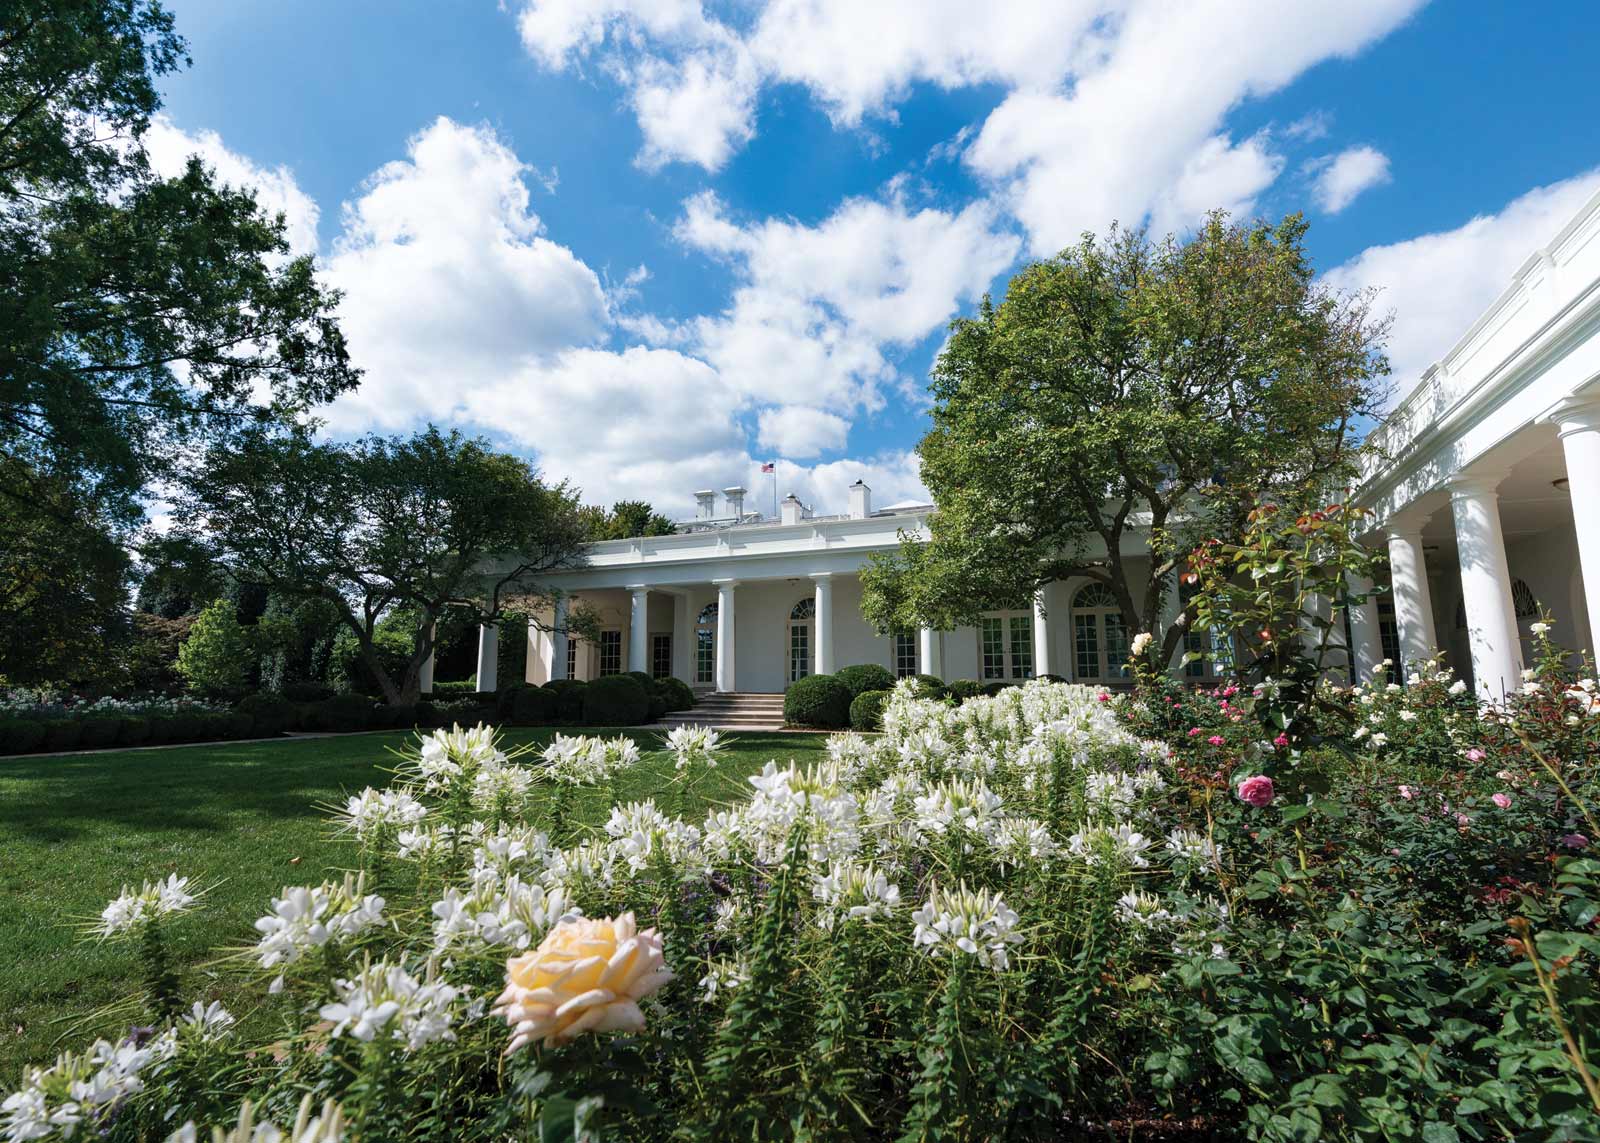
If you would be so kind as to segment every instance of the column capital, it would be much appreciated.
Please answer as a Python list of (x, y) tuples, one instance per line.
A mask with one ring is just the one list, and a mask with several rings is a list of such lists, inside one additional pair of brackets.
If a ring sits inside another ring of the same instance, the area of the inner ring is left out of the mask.
[(811, 580), (821, 582), (829, 581), (833, 577), (834, 573), (827, 571), (808, 573)]
[(1499, 468), (1485, 469), (1480, 468), (1473, 471), (1459, 473), (1444, 483), (1453, 500), (1476, 499), (1490, 497), (1497, 497), (1499, 486), (1508, 474), (1508, 470)]
[(711, 580), (712, 585), (722, 589), (731, 589), (739, 585), (741, 581), (735, 578), (727, 578), (725, 579), (715, 579)]
[(1422, 523), (1408, 520), (1392, 520), (1382, 527), (1387, 540), (1406, 542), (1421, 547), (1421, 535)]
[(631, 584), (625, 586), (625, 590), (636, 594), (643, 593), (647, 593), (651, 590), (649, 586), (644, 584)]
[(1575, 394), (1564, 399), (1551, 409), (1543, 418), (1556, 426), (1560, 438), (1579, 433), (1600, 431), (1600, 394)]

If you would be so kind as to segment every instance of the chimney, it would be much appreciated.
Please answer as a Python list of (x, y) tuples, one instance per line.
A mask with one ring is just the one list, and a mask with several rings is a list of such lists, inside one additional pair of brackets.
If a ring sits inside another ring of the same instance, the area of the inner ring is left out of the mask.
[(792, 491), (783, 501), (781, 507), (781, 522), (786, 525), (798, 524), (803, 518), (804, 507), (802, 503)]
[(698, 490), (693, 494), (696, 502), (695, 520), (708, 520), (715, 517), (715, 490)]
[(849, 487), (849, 517), (853, 519), (862, 519), (871, 515), (871, 498), (870, 489), (862, 480), (858, 479)]
[(744, 500), (747, 490), (741, 486), (734, 486), (723, 489), (727, 507), (727, 515), (737, 522), (741, 519), (744, 513)]

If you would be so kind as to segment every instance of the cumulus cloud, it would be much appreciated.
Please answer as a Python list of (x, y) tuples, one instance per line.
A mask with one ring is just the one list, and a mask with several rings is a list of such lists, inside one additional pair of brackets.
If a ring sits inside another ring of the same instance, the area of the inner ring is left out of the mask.
[(1369, 146), (1362, 145), (1346, 149), (1338, 154), (1314, 164), (1314, 195), (1320, 207), (1330, 214), (1339, 213), (1367, 189), (1390, 182), (1390, 162), (1385, 154)]
[(902, 198), (848, 200), (815, 227), (777, 218), (743, 225), (729, 218), (721, 201), (710, 191), (690, 198), (674, 233), (688, 246), (729, 261), (738, 279), (729, 308), (691, 323), (698, 351), (745, 397), (768, 402), (792, 402), (796, 396), (839, 414), (880, 405), (882, 387), (896, 378), (892, 351), (919, 342), (946, 322), (962, 304), (977, 300), (996, 275), (1014, 261), (1020, 244), (1017, 237), (997, 227), (992, 209), (980, 202), (958, 213), (910, 207)]
[(1563, 181), (1530, 190), (1492, 214), (1479, 215), (1455, 229), (1427, 234), (1397, 243), (1374, 246), (1324, 275), (1324, 282), (1337, 289), (1352, 291), (1375, 287), (1380, 290), (1379, 305), (1393, 308), (1395, 319), (1388, 346), (1397, 398), (1409, 391), (1427, 367), (1444, 355), (1493, 300), (1510, 284), (1511, 276), (1529, 255), (1550, 239), (1600, 187), (1599, 167)]
[(190, 156), (198, 155), (226, 186), (254, 189), (258, 203), (270, 214), (283, 214), (286, 224), (286, 239), (295, 255), (315, 252), (318, 245), (319, 210), (315, 201), (300, 188), (291, 170), (287, 166), (264, 167), (229, 149), (215, 131), (185, 132), (163, 116), (157, 116), (144, 136), (144, 145), (152, 166), (160, 174), (170, 177), (182, 172)]
[(824, 452), (842, 449), (847, 441), (850, 424), (844, 418), (824, 410), (802, 405), (787, 405), (762, 409), (758, 416), (759, 441), (763, 446), (789, 458), (800, 459), (814, 457)]

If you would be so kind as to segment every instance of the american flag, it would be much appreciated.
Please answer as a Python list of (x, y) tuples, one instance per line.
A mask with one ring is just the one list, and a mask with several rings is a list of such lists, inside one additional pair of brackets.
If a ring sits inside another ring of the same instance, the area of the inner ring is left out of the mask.
[(762, 465), (760, 471), (764, 474), (775, 474), (775, 462), (768, 462), (763, 464)]

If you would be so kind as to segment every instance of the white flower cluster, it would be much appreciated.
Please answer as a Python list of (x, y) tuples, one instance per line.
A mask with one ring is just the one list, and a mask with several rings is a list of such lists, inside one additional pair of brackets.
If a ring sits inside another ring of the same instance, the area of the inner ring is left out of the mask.
[(571, 785), (597, 785), (634, 766), (640, 761), (641, 753), (636, 743), (624, 734), (608, 740), (597, 737), (557, 735), (540, 755), (547, 766), (545, 772), (552, 780)]
[(335, 941), (348, 941), (384, 923), (385, 899), (380, 896), (362, 893), (359, 884), (348, 878), (341, 884), (325, 882), (318, 886), (285, 887), (281, 896), (272, 900), (271, 911), (253, 923), (261, 937), (253, 949), (260, 967), (271, 968), (295, 963), (312, 951)]
[(870, 864), (864, 866), (835, 861), (825, 874), (816, 874), (812, 889), (813, 897), (826, 907), (818, 913), (818, 925), (831, 931), (841, 919), (866, 920), (889, 917), (900, 905), (900, 891), (897, 885), (891, 883), (885, 873)]
[(130, 1039), (115, 1044), (102, 1038), (81, 1054), (64, 1054), (49, 1068), (30, 1068), (24, 1074), (22, 1086), (0, 1103), (0, 1127), (7, 1143), (54, 1138), (73, 1138), (80, 1130), (91, 1135), (121, 1101), (143, 1090), (147, 1083), (177, 1051), (177, 1031), (171, 1028), (141, 1045)]
[(716, 767), (718, 755), (725, 749), (726, 745), (716, 730), (701, 725), (682, 725), (673, 728), (665, 737), (665, 747), (674, 755), (676, 771), (681, 772), (697, 764), (711, 769)]
[(317, 1114), (312, 1113), (312, 1096), (308, 1093), (303, 1097), (296, 1120), (288, 1129), (281, 1129), (270, 1121), (257, 1121), (253, 1105), (248, 1100), (243, 1104), (234, 1125), (228, 1130), (217, 1128), (211, 1134), (202, 1136), (194, 1122), (187, 1122), (167, 1138), (166, 1143), (343, 1143), (346, 1137), (342, 1111), (333, 1100), (326, 1101)]
[(404, 789), (377, 789), (368, 786), (358, 794), (349, 796), (343, 808), (334, 814), (334, 819), (342, 829), (354, 833), (361, 842), (368, 842), (382, 831), (398, 831), (421, 822), (427, 815), (427, 807)]
[(381, 961), (369, 963), (353, 980), (335, 980), (336, 1001), (322, 1006), (318, 1014), (333, 1025), (330, 1037), (348, 1036), (363, 1042), (372, 1042), (382, 1035), (403, 1043), (411, 1052), (437, 1040), (454, 1038), (455, 1004), (466, 990), (440, 981), (431, 970), (419, 980), (397, 964)]
[(974, 957), (982, 967), (1000, 969), (1009, 967), (1008, 946), (1024, 939), (1017, 929), (1019, 915), (1008, 907), (1001, 896), (982, 889), (974, 891), (963, 885), (952, 891), (933, 886), (927, 903), (911, 915), (915, 924), (913, 942), (933, 956), (952, 956), (959, 953)]
[(186, 912), (200, 895), (187, 877), (171, 874), (165, 880), (145, 883), (138, 891), (132, 891), (125, 886), (119, 896), (107, 905), (93, 931), (105, 939), (139, 932), (151, 920)]
[(508, 950), (524, 950), (541, 938), (548, 929), (561, 921), (581, 916), (581, 910), (570, 908), (564, 888), (559, 884), (548, 890), (541, 885), (528, 883), (515, 873), (502, 879), (492, 868), (481, 867), (468, 892), (453, 886), (429, 908), (433, 918), (434, 948), (439, 954), (466, 946), (475, 950), (493, 947)]

